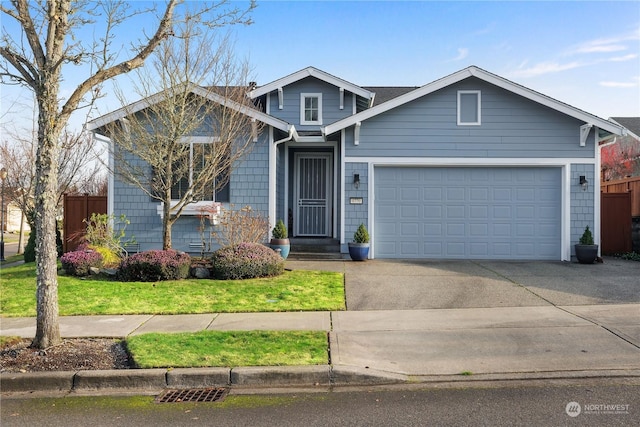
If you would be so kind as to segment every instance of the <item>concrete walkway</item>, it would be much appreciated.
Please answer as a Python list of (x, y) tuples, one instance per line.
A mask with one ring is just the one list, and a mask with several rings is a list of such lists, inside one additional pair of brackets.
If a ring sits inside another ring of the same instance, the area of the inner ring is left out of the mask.
[[(345, 272), (347, 311), (322, 312), (205, 314), (200, 315), (70, 316), (60, 318), (63, 337), (123, 337), (142, 333), (211, 330), (320, 330), (329, 332), (331, 366), (295, 368), (234, 368), (222, 376), (232, 385), (285, 385), (308, 386), (325, 383), (317, 378), (328, 378), (326, 385), (465, 380), (474, 379), (551, 378), (583, 376), (628, 376), (640, 378), (640, 263), (608, 259), (605, 263), (586, 266), (569, 263), (544, 262), (414, 261), (373, 261), (362, 263), (343, 261), (288, 261), (286, 267), (340, 271)], [(1, 318), (0, 334), (34, 337), (35, 318)], [(187, 382), (192, 385), (212, 382), (207, 373), (213, 371), (191, 370), (200, 379)], [(2, 374), (3, 389), (15, 378), (18, 382), (20, 375)], [(92, 385), (99, 388), (105, 385), (102, 380)]]

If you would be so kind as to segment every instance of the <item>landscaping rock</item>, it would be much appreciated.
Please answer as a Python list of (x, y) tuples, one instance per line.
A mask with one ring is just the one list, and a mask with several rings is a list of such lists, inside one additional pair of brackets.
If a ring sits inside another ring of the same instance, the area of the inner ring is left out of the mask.
[(192, 274), (195, 278), (202, 279), (210, 278), (211, 276), (210, 271), (208, 268), (202, 267), (194, 267), (192, 270)]

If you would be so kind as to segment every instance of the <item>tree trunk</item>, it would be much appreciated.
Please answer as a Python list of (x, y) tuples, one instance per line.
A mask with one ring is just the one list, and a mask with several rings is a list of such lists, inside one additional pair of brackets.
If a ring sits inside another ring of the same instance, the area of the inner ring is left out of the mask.
[(172, 245), (171, 232), (172, 225), (170, 209), (171, 207), (170, 198), (165, 198), (163, 205), (163, 250), (171, 249)]
[(59, 140), (60, 132), (56, 118), (57, 99), (57, 90), (46, 89), (39, 104), (38, 135), (39, 140), (36, 163), (35, 210), (35, 230), (31, 231), (36, 233), (36, 254), (37, 288), (36, 292), (37, 304), (36, 334), (32, 343), (33, 347), (42, 349), (61, 343), (58, 313), (57, 252), (56, 241), (56, 205)]

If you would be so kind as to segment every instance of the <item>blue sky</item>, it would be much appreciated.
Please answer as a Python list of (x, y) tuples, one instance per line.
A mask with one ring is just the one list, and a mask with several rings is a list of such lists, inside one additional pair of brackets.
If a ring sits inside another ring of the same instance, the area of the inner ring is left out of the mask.
[[(258, 0), (258, 6), (252, 15), (254, 25), (233, 28), (237, 55), (251, 62), (254, 80), (262, 85), (308, 66), (313, 66), (358, 85), (420, 86), (471, 65), (477, 66), (576, 107), (605, 118), (616, 116), (640, 116), (640, 3), (633, 1), (473, 1), (469, 2), (401, 1), (288, 1)], [(19, 96), (14, 88), (3, 87), (1, 116), (3, 121), (15, 116), (19, 120), (25, 109), (10, 109), (11, 100)], [(114, 99), (108, 97), (97, 102), (101, 115), (119, 107)]]

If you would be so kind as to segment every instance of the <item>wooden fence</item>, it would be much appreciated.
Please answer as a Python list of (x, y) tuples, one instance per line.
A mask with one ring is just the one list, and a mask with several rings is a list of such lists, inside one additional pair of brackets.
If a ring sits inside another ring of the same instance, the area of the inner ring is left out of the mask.
[(637, 177), (632, 177), (619, 180), (601, 182), (601, 193), (631, 193), (631, 217), (640, 217), (640, 176)]
[(71, 195), (64, 194), (63, 238), (63, 251), (67, 252), (75, 250), (81, 241), (85, 231), (86, 227), (84, 220), (90, 218), (93, 213), (100, 214), (107, 214), (107, 196)]

